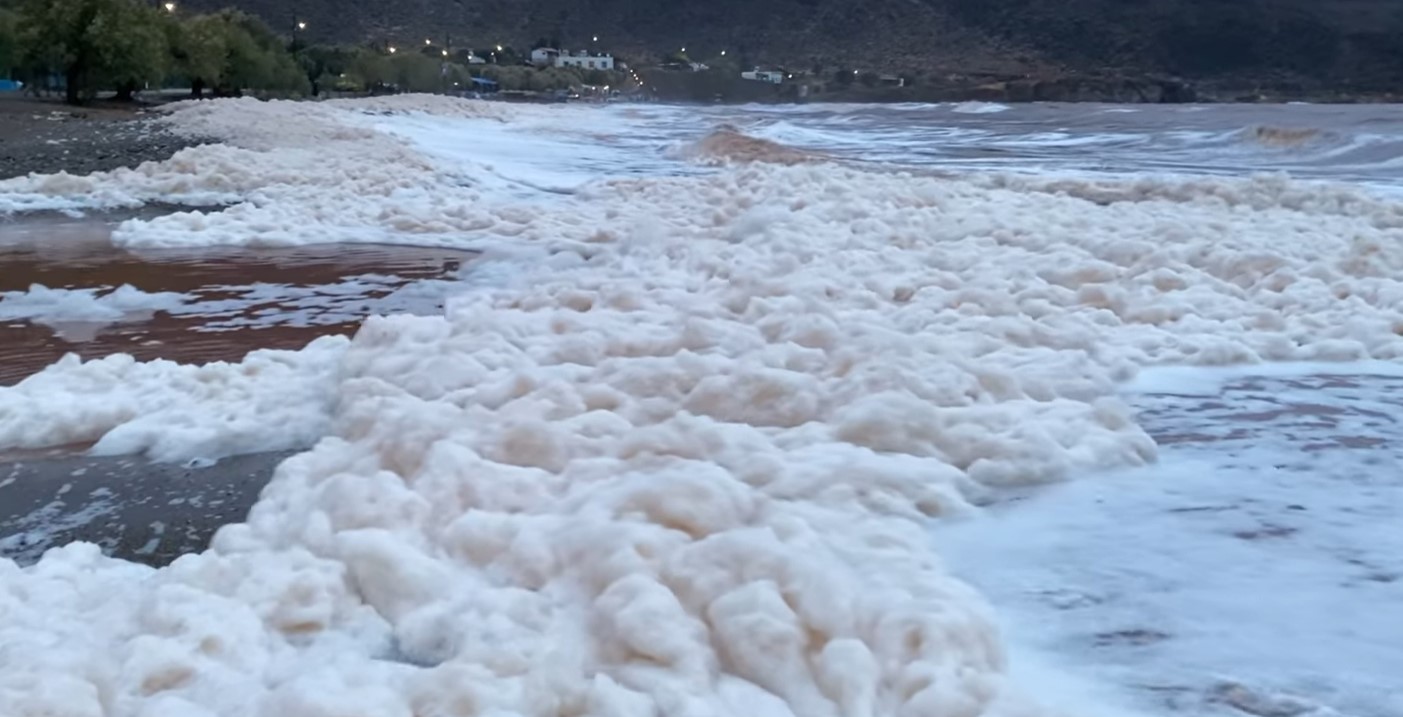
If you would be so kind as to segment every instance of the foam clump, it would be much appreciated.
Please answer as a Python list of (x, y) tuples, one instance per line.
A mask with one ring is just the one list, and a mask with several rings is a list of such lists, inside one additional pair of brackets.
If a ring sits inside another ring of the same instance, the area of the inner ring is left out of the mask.
[[(177, 714), (369, 717), (425, 715), (923, 715), (1004, 717), (1050, 714), (1012, 684), (993, 616), (978, 595), (946, 572), (925, 531), (931, 519), (967, 514), (1002, 489), (1154, 460), (1155, 446), (1114, 392), (1142, 366), (1402, 356), (1397, 206), (1340, 189), (1319, 192), (1278, 180), (1085, 182), (1007, 177), (940, 178), (811, 163), (787, 166), (757, 163), (706, 176), (601, 182), (566, 200), (485, 208), (406, 201), (394, 193), (361, 196), (358, 219), (454, 223), (489, 212), (512, 221), (511, 245), (524, 250), (513, 280), (464, 292), (442, 317), (371, 317), (348, 345), (317, 345), (307, 398), (327, 410), (327, 439), (283, 463), (244, 523), (222, 528), (209, 551), (155, 572), (99, 557), (91, 546), (66, 546), (26, 570), (0, 564), (0, 714)], [(89, 365), (57, 365), (41, 383), (0, 390), (0, 406)], [(304, 207), (301, 193), (276, 189), (268, 206)], [(220, 221), (254, 227), (269, 214), (230, 212)], [(231, 124), (245, 106), (212, 104), (210, 113)]]
[(174, 292), (145, 292), (130, 285), (123, 285), (110, 290), (53, 288), (33, 283), (26, 291), (0, 291), (0, 320), (25, 320), (48, 326), (58, 326), (73, 322), (102, 325), (138, 317), (148, 317), (158, 311), (170, 311), (183, 305), (190, 299), (186, 295)]
[(86, 361), (73, 353), (11, 387), (0, 387), (0, 451), (65, 446), (91, 446), (91, 452), (99, 455), (142, 454), (159, 461), (181, 461), (197, 458), (220, 458), (234, 454), (308, 447), (325, 433), (330, 417), (339, 359), (348, 341), (343, 337), (324, 337), (300, 351), (259, 350), (250, 353), (241, 363), (214, 362), (203, 365), (186, 365), (164, 360), (139, 362), (124, 353)]

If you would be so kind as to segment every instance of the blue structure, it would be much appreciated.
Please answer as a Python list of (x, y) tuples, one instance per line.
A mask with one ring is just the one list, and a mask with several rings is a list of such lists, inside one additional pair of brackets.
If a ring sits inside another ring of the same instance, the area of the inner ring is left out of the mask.
[(24, 83), (18, 81), (6, 79), (0, 79), (0, 92), (18, 91), (24, 88)]

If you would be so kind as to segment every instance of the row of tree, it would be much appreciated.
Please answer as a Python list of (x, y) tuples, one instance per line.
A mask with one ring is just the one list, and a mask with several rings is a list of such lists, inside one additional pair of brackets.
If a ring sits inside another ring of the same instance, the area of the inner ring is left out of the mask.
[(454, 54), (434, 47), (397, 52), (388, 47), (303, 47), (278, 35), (258, 18), (233, 10), (194, 16), (176, 12), (174, 5), (151, 4), (144, 0), (0, 0), (0, 78), (11, 72), (37, 89), (63, 88), (69, 103), (82, 103), (102, 91), (114, 92), (118, 99), (131, 99), (136, 92), (149, 86), (189, 86), (194, 97), (235, 95), (246, 91), (290, 95), (325, 92), (436, 92), (470, 88), (473, 77), (486, 77), (508, 90), (555, 90), (585, 84), (610, 85), (615, 76), (610, 73), (522, 66), (516, 53), (507, 48), (487, 51), (502, 64), (469, 64), (474, 54), (463, 49)]
[(19, 0), (0, 7), (0, 72), (11, 71), (37, 88), (63, 87), (69, 102), (80, 103), (102, 90), (114, 91), (119, 99), (128, 99), (138, 90), (176, 76), (190, 83), (196, 94), (209, 90), (232, 94), (248, 87), (290, 93), (305, 92), (308, 81), (283, 41), (260, 20), (233, 10), (207, 15), (179, 16), (162, 6), (153, 6), (138, 0)]

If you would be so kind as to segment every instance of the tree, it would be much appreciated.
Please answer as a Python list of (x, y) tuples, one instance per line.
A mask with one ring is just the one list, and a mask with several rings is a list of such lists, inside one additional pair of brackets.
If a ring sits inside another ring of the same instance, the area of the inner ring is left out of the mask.
[(19, 46), (18, 17), (15, 13), (7, 8), (0, 7), (0, 76), (7, 76), (10, 71), (14, 69), (21, 56), (21, 50)]
[(120, 101), (132, 101), (137, 90), (149, 83), (160, 83), (167, 73), (169, 52), (163, 27), (169, 22), (157, 10), (148, 6), (126, 1), (112, 3), (113, 11), (98, 13), (90, 29), (90, 36), (101, 39), (93, 42), (97, 63), (95, 72), (98, 85), (116, 90), (116, 99)]
[(361, 90), (370, 90), (382, 88), (395, 83), (396, 73), (395, 63), (390, 59), (370, 49), (360, 48), (351, 56), (350, 61), (342, 72), (341, 77), (351, 81), (344, 84), (355, 86), (358, 85)]
[(193, 97), (201, 97), (205, 88), (214, 88), (216, 95), (236, 95), (247, 89), (302, 93), (307, 90), (309, 72), (283, 47), (282, 41), (262, 21), (238, 11), (227, 10), (216, 14), (195, 16), (181, 23), (171, 39), (172, 54), (180, 71), (190, 79)]
[(432, 92), (443, 88), (445, 81), (442, 58), (436, 59), (412, 53), (406, 53), (392, 58), (389, 63), (394, 83), (403, 90), (413, 92)]
[(482, 68), (481, 76), (497, 82), (501, 90), (522, 90), (529, 89), (530, 77), (536, 73), (529, 67), (508, 65), (490, 65)]
[(227, 30), (224, 18), (216, 15), (204, 15), (191, 18), (182, 23), (171, 25), (169, 41), (178, 70), (188, 78), (191, 84), (191, 95), (197, 99), (202, 97), (205, 87), (221, 87), (228, 59)]
[(20, 21), (21, 44), (29, 49), (27, 59), (41, 66), (60, 69), (66, 80), (66, 100), (77, 105), (103, 87), (116, 88), (127, 97), (140, 84), (163, 77), (168, 54), (163, 26), (166, 21), (156, 9), (133, 0), (25, 0), (21, 8)]
[(614, 73), (604, 70), (589, 70), (584, 73), (582, 79), (585, 84), (596, 86), (610, 86), (618, 83), (617, 77)]
[(227, 23), (228, 62), (225, 73), (225, 83), (234, 90), (255, 89), (302, 94), (307, 91), (307, 81), (303, 72), (294, 58), (286, 49), (282, 40), (261, 20), (241, 12), (226, 10), (220, 14)]

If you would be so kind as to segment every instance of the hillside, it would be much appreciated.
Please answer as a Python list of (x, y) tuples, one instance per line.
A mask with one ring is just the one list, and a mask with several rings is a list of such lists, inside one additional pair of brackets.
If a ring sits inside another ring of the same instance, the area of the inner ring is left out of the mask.
[[(687, 47), (693, 57), (712, 58), (722, 49), (746, 64), (779, 63), (794, 68), (832, 70), (848, 68), (938, 76), (951, 73), (1001, 77), (1134, 73), (1161, 74), (1244, 86), (1301, 83), (1377, 91), (1403, 87), (1403, 5), (1389, 0), (915, 0), (717, 0), (707, 3), (672, 0), (402, 0), (394, 4), (361, 0), (231, 0), (283, 29), (303, 19), (309, 41), (375, 41), (403, 43), (450, 39), (455, 46), (528, 45), (537, 38), (558, 38), (569, 47), (584, 47), (598, 34), (600, 48), (643, 59)], [(188, 0), (194, 10), (227, 6), (230, 0)]]

